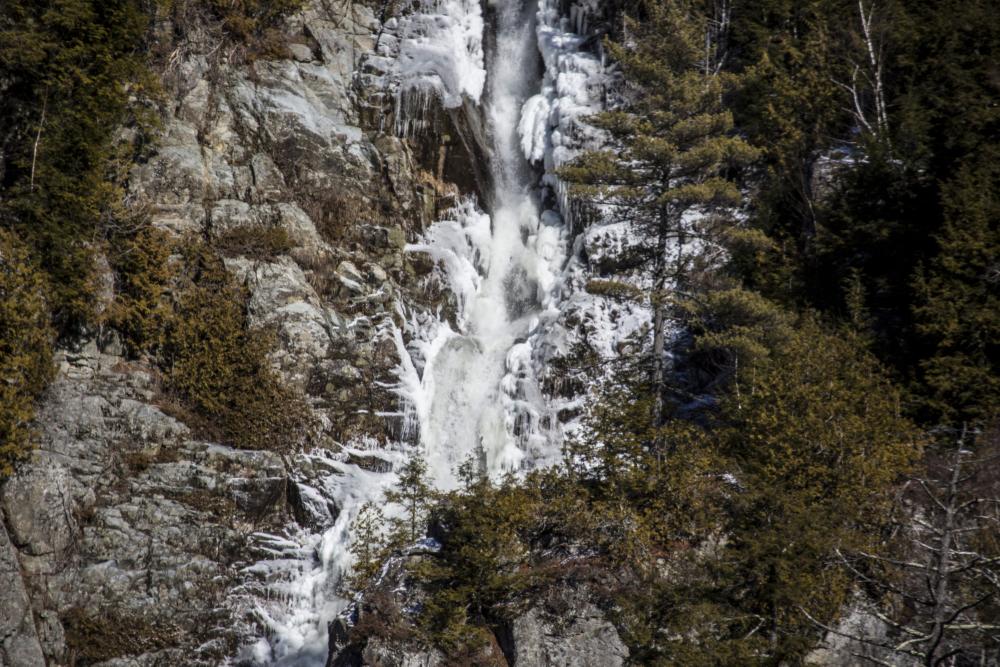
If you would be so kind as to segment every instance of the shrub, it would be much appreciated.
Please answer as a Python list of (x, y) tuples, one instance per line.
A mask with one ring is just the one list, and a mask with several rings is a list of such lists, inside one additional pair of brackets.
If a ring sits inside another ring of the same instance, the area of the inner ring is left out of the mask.
[(217, 235), (213, 240), (213, 246), (226, 256), (243, 256), (256, 260), (270, 260), (279, 255), (286, 254), (292, 249), (292, 243), (287, 231), (283, 228), (275, 226), (243, 226), (229, 229)]
[[(121, 332), (128, 355), (148, 354), (164, 373), (164, 405), (208, 438), (251, 449), (286, 449), (311, 434), (312, 423), (309, 410), (301, 394), (283, 385), (268, 359), (275, 342), (271, 331), (251, 328), (246, 314), (248, 292), (235, 282), (214, 250), (200, 241), (173, 243), (167, 233), (142, 223), (132, 232), (112, 239), (111, 263), (116, 273), (117, 294), (107, 322)], [(181, 255), (172, 262), (171, 253), (176, 250)]]
[(216, 16), (222, 20), (224, 28), (231, 37), (244, 41), (261, 40), (268, 37), (268, 32), (274, 29), (281, 19), (301, 8), (304, 0), (209, 0), (208, 5)]
[(372, 237), (364, 238), (364, 242), (382, 248), (402, 248), (406, 241), (400, 226), (406, 217), (400, 212), (393, 196), (383, 192), (362, 194), (345, 186), (332, 189), (318, 189), (299, 185), (296, 189), (297, 201), (308, 216), (312, 219), (321, 238), (333, 246), (339, 246), (362, 239), (367, 232), (374, 233)]
[(166, 388), (187, 406), (201, 423), (194, 424), (213, 437), (233, 446), (255, 449), (286, 449), (308, 437), (312, 429), (311, 416), (303, 398), (296, 392), (284, 386), (268, 360), (274, 338), (266, 331), (249, 329), (246, 309), (249, 294), (227, 272), (220, 259), (202, 244), (185, 248), (190, 276), (179, 291), (161, 348), (160, 363), (165, 373)]
[(168, 233), (146, 224), (133, 233), (121, 236), (113, 240), (110, 261), (116, 275), (116, 298), (109, 312), (108, 322), (122, 333), (127, 353), (134, 356), (144, 351), (154, 351), (160, 347), (171, 313), (170, 308), (164, 297), (170, 286), (171, 272), (168, 263), (172, 247)]
[(400, 643), (412, 641), (417, 639), (415, 630), (391, 595), (384, 590), (377, 589), (364, 597), (359, 612), (359, 619), (357, 623), (351, 630), (351, 640), (361, 642), (374, 638)]
[(35, 400), (50, 380), (53, 372), (52, 357), (53, 332), (49, 322), (49, 311), (44, 295), (44, 280), (41, 273), (30, 263), (27, 250), (13, 233), (0, 229), (0, 479), (12, 473), (14, 464), (29, 453), (31, 445), (31, 421), (33, 417)]
[(286, 55), (280, 28), (281, 21), (287, 16), (302, 8), (305, 0), (209, 0), (205, 3), (191, 0), (164, 0), (162, 6), (182, 32), (187, 25), (194, 25), (206, 17), (214, 21), (230, 43), (244, 47), (244, 55), (251, 60), (257, 57), (282, 57)]
[(137, 613), (125, 614), (108, 610), (96, 613), (75, 606), (63, 615), (62, 621), (66, 631), (66, 641), (71, 664), (82, 666), (100, 663), (124, 656), (161, 650), (176, 643), (180, 635), (178, 629), (167, 624), (148, 620)]

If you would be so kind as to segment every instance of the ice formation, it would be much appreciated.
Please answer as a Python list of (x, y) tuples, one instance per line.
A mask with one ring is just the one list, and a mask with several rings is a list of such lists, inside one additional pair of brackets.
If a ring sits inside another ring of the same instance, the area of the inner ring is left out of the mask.
[[(319, 534), (302, 530), (286, 536), (255, 534), (258, 548), (273, 556), (247, 568), (247, 574), (261, 577), (269, 582), (270, 604), (257, 605), (256, 614), (270, 630), (269, 636), (244, 649), (240, 661), (259, 664), (304, 667), (319, 667), (326, 664), (328, 649), (327, 636), (329, 622), (350, 603), (339, 594), (338, 583), (351, 566), (350, 528), (365, 502), (380, 502), (385, 491), (396, 482), (395, 476), (363, 468), (344, 457), (320, 450), (304, 456), (299, 468), (317, 468), (325, 471), (318, 488), (303, 481), (293, 481), (306, 504), (315, 506), (317, 515), (326, 514), (331, 526)], [(359, 447), (347, 449), (343, 454), (381, 457), (390, 467), (404, 460), (401, 452), (371, 448), (374, 443), (357, 443)], [(325, 509), (331, 504), (340, 510), (335, 519)]]
[[(406, 249), (433, 257), (440, 279), (453, 293), (458, 312), (452, 322), (435, 313), (398, 303), (401, 326), (387, 320), (379, 331), (393, 340), (400, 359), (394, 388), (400, 398), (406, 444), (378, 454), (394, 464), (413, 454), (424, 456), (434, 483), (443, 490), (457, 486), (457, 468), (470, 459), (491, 475), (549, 465), (559, 459), (562, 434), (556, 412), (566, 405), (546, 398), (539, 381), (548, 357), (567, 348), (572, 336), (558, 323), (570, 299), (568, 286), (581, 282), (582, 270), (566, 219), (566, 193), (554, 169), (601, 137), (582, 120), (601, 109), (606, 74), (598, 56), (583, 49), (588, 7), (574, 4), (569, 16), (561, 16), (555, 0), (540, 0), (536, 6), (521, 0), (491, 0), (489, 21), (495, 37), (484, 55), (483, 16), (475, 0), (421, 0), (416, 11), (387, 23), (377, 60), (400, 96), (415, 95), (422, 106), (436, 100), (447, 109), (477, 104), (489, 136), (493, 190), (489, 214), (470, 199), (465, 199)], [(341, 512), (325, 534), (291, 537), (260, 536), (276, 558), (258, 566), (274, 585), (275, 601), (258, 612), (273, 634), (248, 650), (251, 661), (285, 665), (323, 665), (328, 623), (350, 603), (337, 596), (337, 582), (350, 566), (350, 525), (364, 501), (379, 499), (396, 475), (363, 470), (341, 458), (318, 455), (317, 461), (330, 470), (322, 489), (309, 487), (304, 493), (333, 499)], [(405, 118), (397, 121), (396, 132), (407, 134), (415, 125)]]
[[(571, 5), (569, 16), (560, 14), (560, 3), (556, 0), (539, 0), (536, 25), (538, 47), (545, 62), (545, 73), (540, 92), (527, 103), (522, 121), (522, 147), (529, 143), (525, 138), (530, 128), (534, 137), (530, 143), (531, 152), (525, 151), (528, 158), (535, 161), (544, 159), (546, 183), (556, 191), (561, 211), (572, 228), (573, 224), (567, 189), (555, 175), (555, 170), (573, 158), (583, 149), (601, 147), (605, 138), (603, 132), (586, 123), (586, 118), (604, 109), (610, 78), (600, 56), (584, 48), (586, 41), (587, 17), (597, 11), (596, 1), (591, 0)], [(538, 136), (545, 137), (546, 145), (540, 150)], [(548, 128), (543, 132), (539, 132), (539, 125)]]
[[(567, 284), (580, 265), (570, 257), (570, 230), (564, 220), (567, 196), (554, 171), (581, 150), (598, 145), (603, 136), (583, 120), (602, 109), (607, 74), (599, 56), (584, 49), (585, 38), (573, 30), (586, 28), (587, 9), (574, 4), (568, 17), (561, 16), (555, 0), (540, 0), (536, 9), (512, 0), (494, 3), (496, 40), (491, 58), (485, 114), (491, 136), (494, 185), (492, 218), (487, 218), (468, 202), (455, 209), (453, 218), (436, 223), (412, 250), (426, 252), (443, 263), (445, 279), (459, 298), (458, 332), (440, 321), (410, 328), (410, 346), (397, 345), (407, 369), (399, 390), (437, 483), (445, 488), (455, 484), (455, 468), (471, 457), (491, 475), (550, 464), (558, 459), (562, 436), (555, 412), (566, 405), (547, 400), (539, 385), (539, 373), (552, 351), (565, 351), (569, 336), (557, 323), (566, 300)], [(541, 184), (535, 165), (542, 167)]]
[(398, 41), (398, 52), (392, 70), (399, 79), (399, 88), (402, 93), (415, 89), (438, 94), (445, 109), (462, 106), (464, 95), (476, 103), (480, 100), (486, 78), (482, 41), (484, 24), (479, 0), (422, 0), (417, 10), (387, 22), (386, 27)]
[(566, 232), (557, 211), (541, 211), (537, 176), (522, 153), (522, 109), (540, 82), (533, 11), (516, 1), (495, 5), (496, 42), (491, 56), (486, 123), (490, 133), (494, 189), (492, 217), (484, 215), (469, 201), (454, 209), (452, 218), (436, 223), (411, 251), (423, 251), (442, 261), (444, 277), (458, 298), (458, 332), (440, 321), (410, 329), (414, 342), (399, 349), (405, 366), (419, 364), (419, 384), (408, 371), (399, 391), (420, 431), (419, 443), (436, 484), (446, 489), (457, 484), (456, 468), (470, 458), (492, 475), (544, 463), (558, 453), (558, 438), (541, 433), (541, 392), (536, 388), (531, 338), (557, 316), (566, 246)]

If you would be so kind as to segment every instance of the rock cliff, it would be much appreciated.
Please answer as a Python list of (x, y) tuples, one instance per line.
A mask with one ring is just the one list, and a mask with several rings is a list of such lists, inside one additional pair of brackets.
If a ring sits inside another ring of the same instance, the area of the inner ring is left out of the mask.
[[(375, 334), (382, 321), (395, 315), (393, 301), (421, 269), (420, 258), (403, 255), (404, 243), (454, 197), (455, 190), (421, 165), (421, 147), (379, 130), (393, 103), (357, 75), (365, 54), (372, 54), (380, 27), (370, 8), (360, 4), (315, 2), (285, 23), (287, 58), (249, 60), (202, 24), (158, 26), (166, 56), (159, 66), (166, 105), (153, 157), (134, 167), (129, 184), (130, 205), (147, 210), (155, 226), (181, 237), (276, 225), (287, 232), (292, 248), (278, 257), (259, 259), (233, 252), (226, 266), (249, 290), (251, 323), (276, 328), (279, 342), (273, 361), (286, 381), (304, 391), (325, 429), (321, 446), (336, 454), (339, 444), (360, 436), (383, 440), (399, 425), (375, 413), (395, 409), (394, 397), (382, 387), (396, 362), (393, 343)], [(246, 567), (271, 555), (254, 535), (281, 533), (291, 525), (330, 522), (338, 509), (305, 497), (295, 482), (310, 474), (307, 464), (274, 453), (238, 449), (202, 441), (164, 405), (157, 370), (143, 360), (126, 360), (116, 332), (98, 329), (58, 351), (59, 371), (38, 412), (40, 446), (31, 460), (0, 488), (0, 589), (0, 665), (15, 667), (76, 664), (141, 665), (220, 664), (237, 655), (242, 645), (268, 630), (255, 613), (254, 595), (262, 590)], [(449, 140), (443, 140), (431, 168), (450, 164)]]

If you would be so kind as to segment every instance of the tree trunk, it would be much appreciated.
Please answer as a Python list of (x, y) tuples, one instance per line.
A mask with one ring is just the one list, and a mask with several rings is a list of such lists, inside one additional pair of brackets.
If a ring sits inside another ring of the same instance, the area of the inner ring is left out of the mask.
[(934, 575), (933, 597), (934, 605), (930, 643), (926, 652), (924, 661), (927, 667), (935, 667), (938, 663), (938, 650), (942, 642), (948, 617), (948, 607), (950, 588), (950, 573), (952, 550), (952, 542), (956, 528), (955, 521), (960, 500), (958, 487), (961, 476), (963, 450), (965, 443), (965, 427), (957, 444), (954, 466), (948, 488), (948, 495), (941, 535)]
[[(663, 397), (665, 386), (665, 370), (664, 366), (665, 342), (665, 319), (664, 306), (661, 299), (654, 299), (654, 314), (653, 331), (654, 335), (653, 346), (653, 376), (652, 380), (654, 396), (654, 426), (660, 426), (663, 422), (664, 404)], [(657, 293), (662, 292), (663, 286), (662, 281), (656, 281), (659, 283), (656, 289)]]
[(653, 344), (652, 389), (654, 395), (653, 420), (654, 426), (661, 426), (664, 420), (664, 403), (663, 398), (665, 387), (665, 335), (666, 317), (664, 303), (664, 295), (666, 284), (667, 263), (666, 258), (666, 245), (668, 237), (667, 212), (661, 208), (657, 243), (658, 251), (655, 259), (654, 272), (654, 284), (652, 297), (653, 319)]

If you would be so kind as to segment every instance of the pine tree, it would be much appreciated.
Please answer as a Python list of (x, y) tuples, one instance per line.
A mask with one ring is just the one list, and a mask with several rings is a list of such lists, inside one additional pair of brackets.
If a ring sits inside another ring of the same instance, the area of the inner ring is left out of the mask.
[(968, 419), (987, 424), (997, 417), (1000, 404), (1000, 263), (1000, 168), (995, 157), (988, 154), (963, 166), (953, 179), (944, 186), (944, 226), (938, 241), (940, 251), (928, 268), (916, 278), (916, 288), (920, 301), (914, 304), (918, 331), (931, 347), (931, 353), (922, 361), (923, 378), (929, 390), (928, 400), (933, 414), (953, 424)]
[[(704, 48), (710, 28), (705, 16), (697, 12), (692, 3), (648, 3), (645, 21), (627, 21), (628, 41), (607, 44), (611, 55), (620, 66), (627, 83), (622, 108), (597, 115), (590, 122), (609, 133), (611, 148), (585, 154), (561, 170), (561, 176), (573, 185), (577, 197), (614, 208), (620, 217), (631, 222), (641, 236), (630, 250), (641, 264), (652, 268), (652, 290), (649, 296), (654, 313), (651, 381), (656, 424), (662, 422), (668, 297), (666, 289), (683, 290), (695, 252), (689, 244), (695, 237), (711, 243), (711, 230), (721, 212), (738, 204), (741, 196), (733, 178), (734, 169), (749, 162), (757, 153), (733, 131), (733, 115), (723, 106), (723, 96), (733, 79), (720, 73), (713, 52)], [(692, 222), (691, 213), (701, 214), (698, 224)]]
[(417, 569), (417, 574), (429, 594), (421, 614), (421, 621), (437, 645), (453, 657), (456, 664), (475, 664), (460, 656), (481, 650), (486, 635), (481, 627), (509, 612), (532, 582), (528, 536), (534, 527), (534, 519), (539, 510), (539, 499), (535, 487), (518, 485), (512, 478), (496, 486), (485, 476), (477, 473), (475, 466), (468, 466), (464, 488), (444, 496), (434, 507), (434, 523), (440, 527), (441, 550), (435, 557), (422, 562)]
[(740, 487), (733, 495), (727, 531), (728, 540), (717, 570), (721, 587), (734, 586), (727, 595), (730, 605), (760, 621), (760, 638), (768, 638), (761, 648), (777, 659), (793, 660), (811, 648), (816, 630), (800, 610), (808, 607), (816, 617), (826, 620), (838, 614), (849, 590), (849, 574), (831, 565), (837, 550), (855, 545), (870, 548), (885, 518), (893, 486), (921, 452), (921, 434), (900, 413), (898, 391), (888, 383), (881, 368), (849, 331), (829, 331), (809, 315), (793, 317), (754, 295), (737, 290), (706, 296), (698, 346), (724, 360), (731, 380), (701, 445), (717, 447)]
[(368, 585), (377, 574), (386, 555), (387, 541), (384, 530), (385, 518), (380, 508), (370, 501), (363, 504), (352, 524), (351, 531), (352, 541), (350, 547), (350, 551), (354, 559), (354, 564), (348, 584), (353, 588), (360, 589)]
[(433, 493), (427, 478), (427, 467), (422, 457), (416, 454), (411, 456), (400, 470), (398, 484), (394, 490), (386, 492), (385, 497), (388, 502), (400, 504), (404, 511), (403, 516), (391, 518), (390, 523), (394, 537), (397, 542), (412, 543), (425, 535), (428, 509), (433, 499)]

